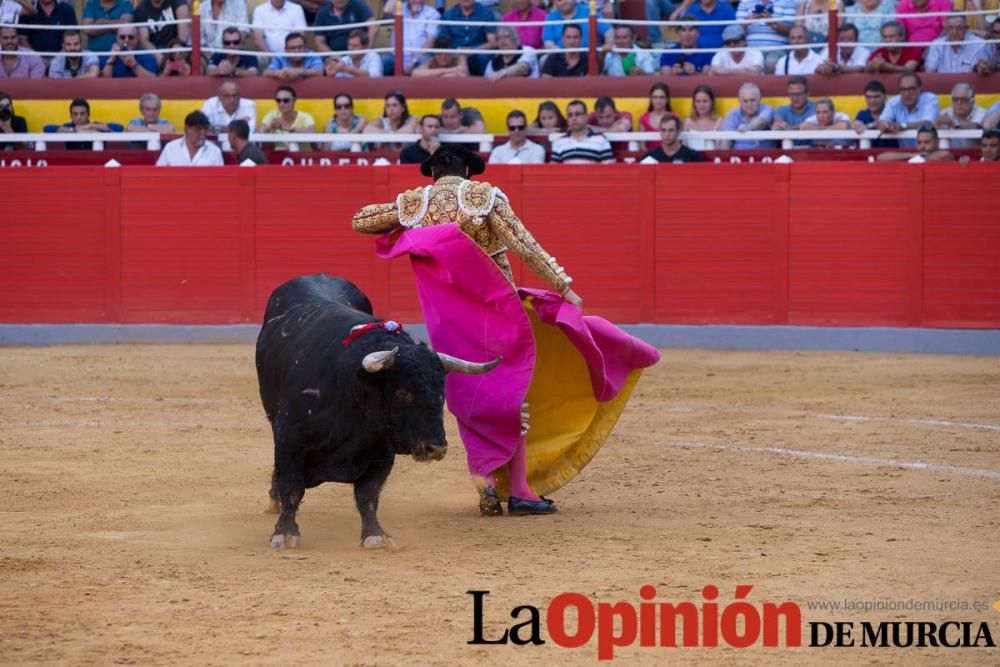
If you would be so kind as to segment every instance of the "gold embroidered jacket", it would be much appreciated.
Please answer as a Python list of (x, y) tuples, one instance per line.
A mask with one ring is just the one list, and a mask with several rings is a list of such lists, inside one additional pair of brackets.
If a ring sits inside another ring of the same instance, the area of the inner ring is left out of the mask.
[(470, 181), (457, 176), (446, 176), (429, 186), (406, 191), (398, 196), (395, 203), (374, 204), (363, 207), (353, 217), (353, 229), (366, 233), (386, 233), (401, 226), (405, 228), (426, 227), (454, 221), (458, 223), (460, 229), (490, 256), (512, 283), (513, 277), (505, 252), (509, 248), (554, 289), (563, 294), (567, 291), (572, 280), (550, 255), (538, 243), (512, 210), (506, 197), (500, 189), (487, 182)]

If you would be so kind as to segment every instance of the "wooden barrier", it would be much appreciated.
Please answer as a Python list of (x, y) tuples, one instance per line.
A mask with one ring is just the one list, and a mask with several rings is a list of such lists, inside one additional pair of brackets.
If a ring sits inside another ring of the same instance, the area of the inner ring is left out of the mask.
[[(489, 180), (500, 186), (538, 239), (574, 277), (587, 311), (620, 322), (905, 326), (994, 328), (1000, 326), (1000, 220), (992, 199), (1000, 168), (996, 164), (923, 164), (794, 163), (755, 164), (490, 167)], [(364, 203), (392, 200), (399, 191), (428, 183), (413, 167), (344, 167), (334, 168), (185, 169), (68, 167), (39, 170), (5, 170), (0, 200), (0, 320), (6, 323), (222, 323), (257, 322), (271, 288), (291, 276), (322, 271), (350, 278), (370, 295), (379, 314), (413, 322), (421, 319), (408, 264), (375, 259), (372, 238), (351, 231), (351, 214)], [(515, 262), (518, 280), (537, 287), (540, 283)]]

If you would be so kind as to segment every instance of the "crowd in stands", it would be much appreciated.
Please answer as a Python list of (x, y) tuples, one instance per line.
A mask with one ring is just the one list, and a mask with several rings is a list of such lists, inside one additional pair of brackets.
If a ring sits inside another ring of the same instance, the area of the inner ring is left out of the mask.
[[(403, 70), (404, 75), (489, 78), (662, 75), (833, 74), (844, 72), (977, 72), (985, 76), (1000, 69), (1000, 22), (996, 13), (999, 0), (875, 0), (840, 0), (839, 25), (829, 26), (828, 0), (681, 0), (644, 0), (649, 19), (678, 21), (669, 28), (647, 23), (640, 41), (632, 24), (615, 22), (615, 2), (597, 2), (598, 71), (588, 72), (588, 4), (580, 0), (510, 0), (511, 11), (501, 15), (499, 0), (458, 0), (447, 9), (417, 0), (402, 3)], [(1, 78), (135, 77), (205, 75), (222, 77), (265, 76), (291, 81), (309, 77), (378, 77), (394, 73), (392, 49), (373, 50), (382, 30), (394, 31), (379, 21), (365, 0), (207, 0), (199, 4), (202, 62), (191, 63), (191, 6), (183, 0), (84, 0), (79, 21), (71, 0), (0, 0), (0, 22)], [(830, 29), (842, 45), (833, 56), (825, 48)], [(392, 18), (396, 12), (396, 0), (387, 0), (381, 17)], [(921, 16), (954, 10), (979, 13)], [(539, 20), (544, 25), (518, 25)]]

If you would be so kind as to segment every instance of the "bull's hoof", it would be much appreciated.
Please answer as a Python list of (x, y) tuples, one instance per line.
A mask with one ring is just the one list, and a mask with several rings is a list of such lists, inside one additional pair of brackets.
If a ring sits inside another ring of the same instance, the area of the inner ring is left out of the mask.
[(298, 548), (300, 544), (300, 535), (278, 534), (274, 534), (271, 539), (270, 546), (277, 549), (289, 548), (291, 549)]
[(482, 516), (500, 516), (503, 514), (502, 503), (494, 487), (490, 486), (486, 486), (480, 492), (479, 508)]
[(362, 543), (362, 547), (366, 549), (396, 549), (397, 545), (393, 539), (389, 535), (385, 534), (381, 535), (376, 535), (365, 537)]
[(264, 512), (266, 514), (280, 514), (280, 501), (276, 499), (270, 499), (267, 507)]

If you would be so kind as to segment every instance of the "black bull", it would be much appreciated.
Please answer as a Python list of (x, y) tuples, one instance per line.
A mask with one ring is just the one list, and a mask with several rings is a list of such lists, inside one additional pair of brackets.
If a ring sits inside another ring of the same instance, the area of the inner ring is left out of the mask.
[(272, 547), (299, 546), (300, 532), (294, 517), (306, 489), (327, 482), (352, 483), (362, 523), (362, 545), (373, 549), (394, 545), (377, 520), (379, 493), (392, 468), (396, 454), (408, 454), (419, 460), (436, 460), (444, 457), (447, 446), (443, 424), (445, 371), (480, 373), (490, 370), (499, 362), (471, 363), (441, 354), (413, 341), (407, 333), (379, 326), (367, 330), (346, 342), (357, 327), (383, 321), (373, 316), (370, 301), (357, 287), (346, 279), (319, 274), (292, 279), (276, 288), (269, 298), (256, 348), (256, 364), (263, 408), (272, 426), (274, 442), (274, 467), (270, 493), (273, 510), (281, 509), (271, 541)]

